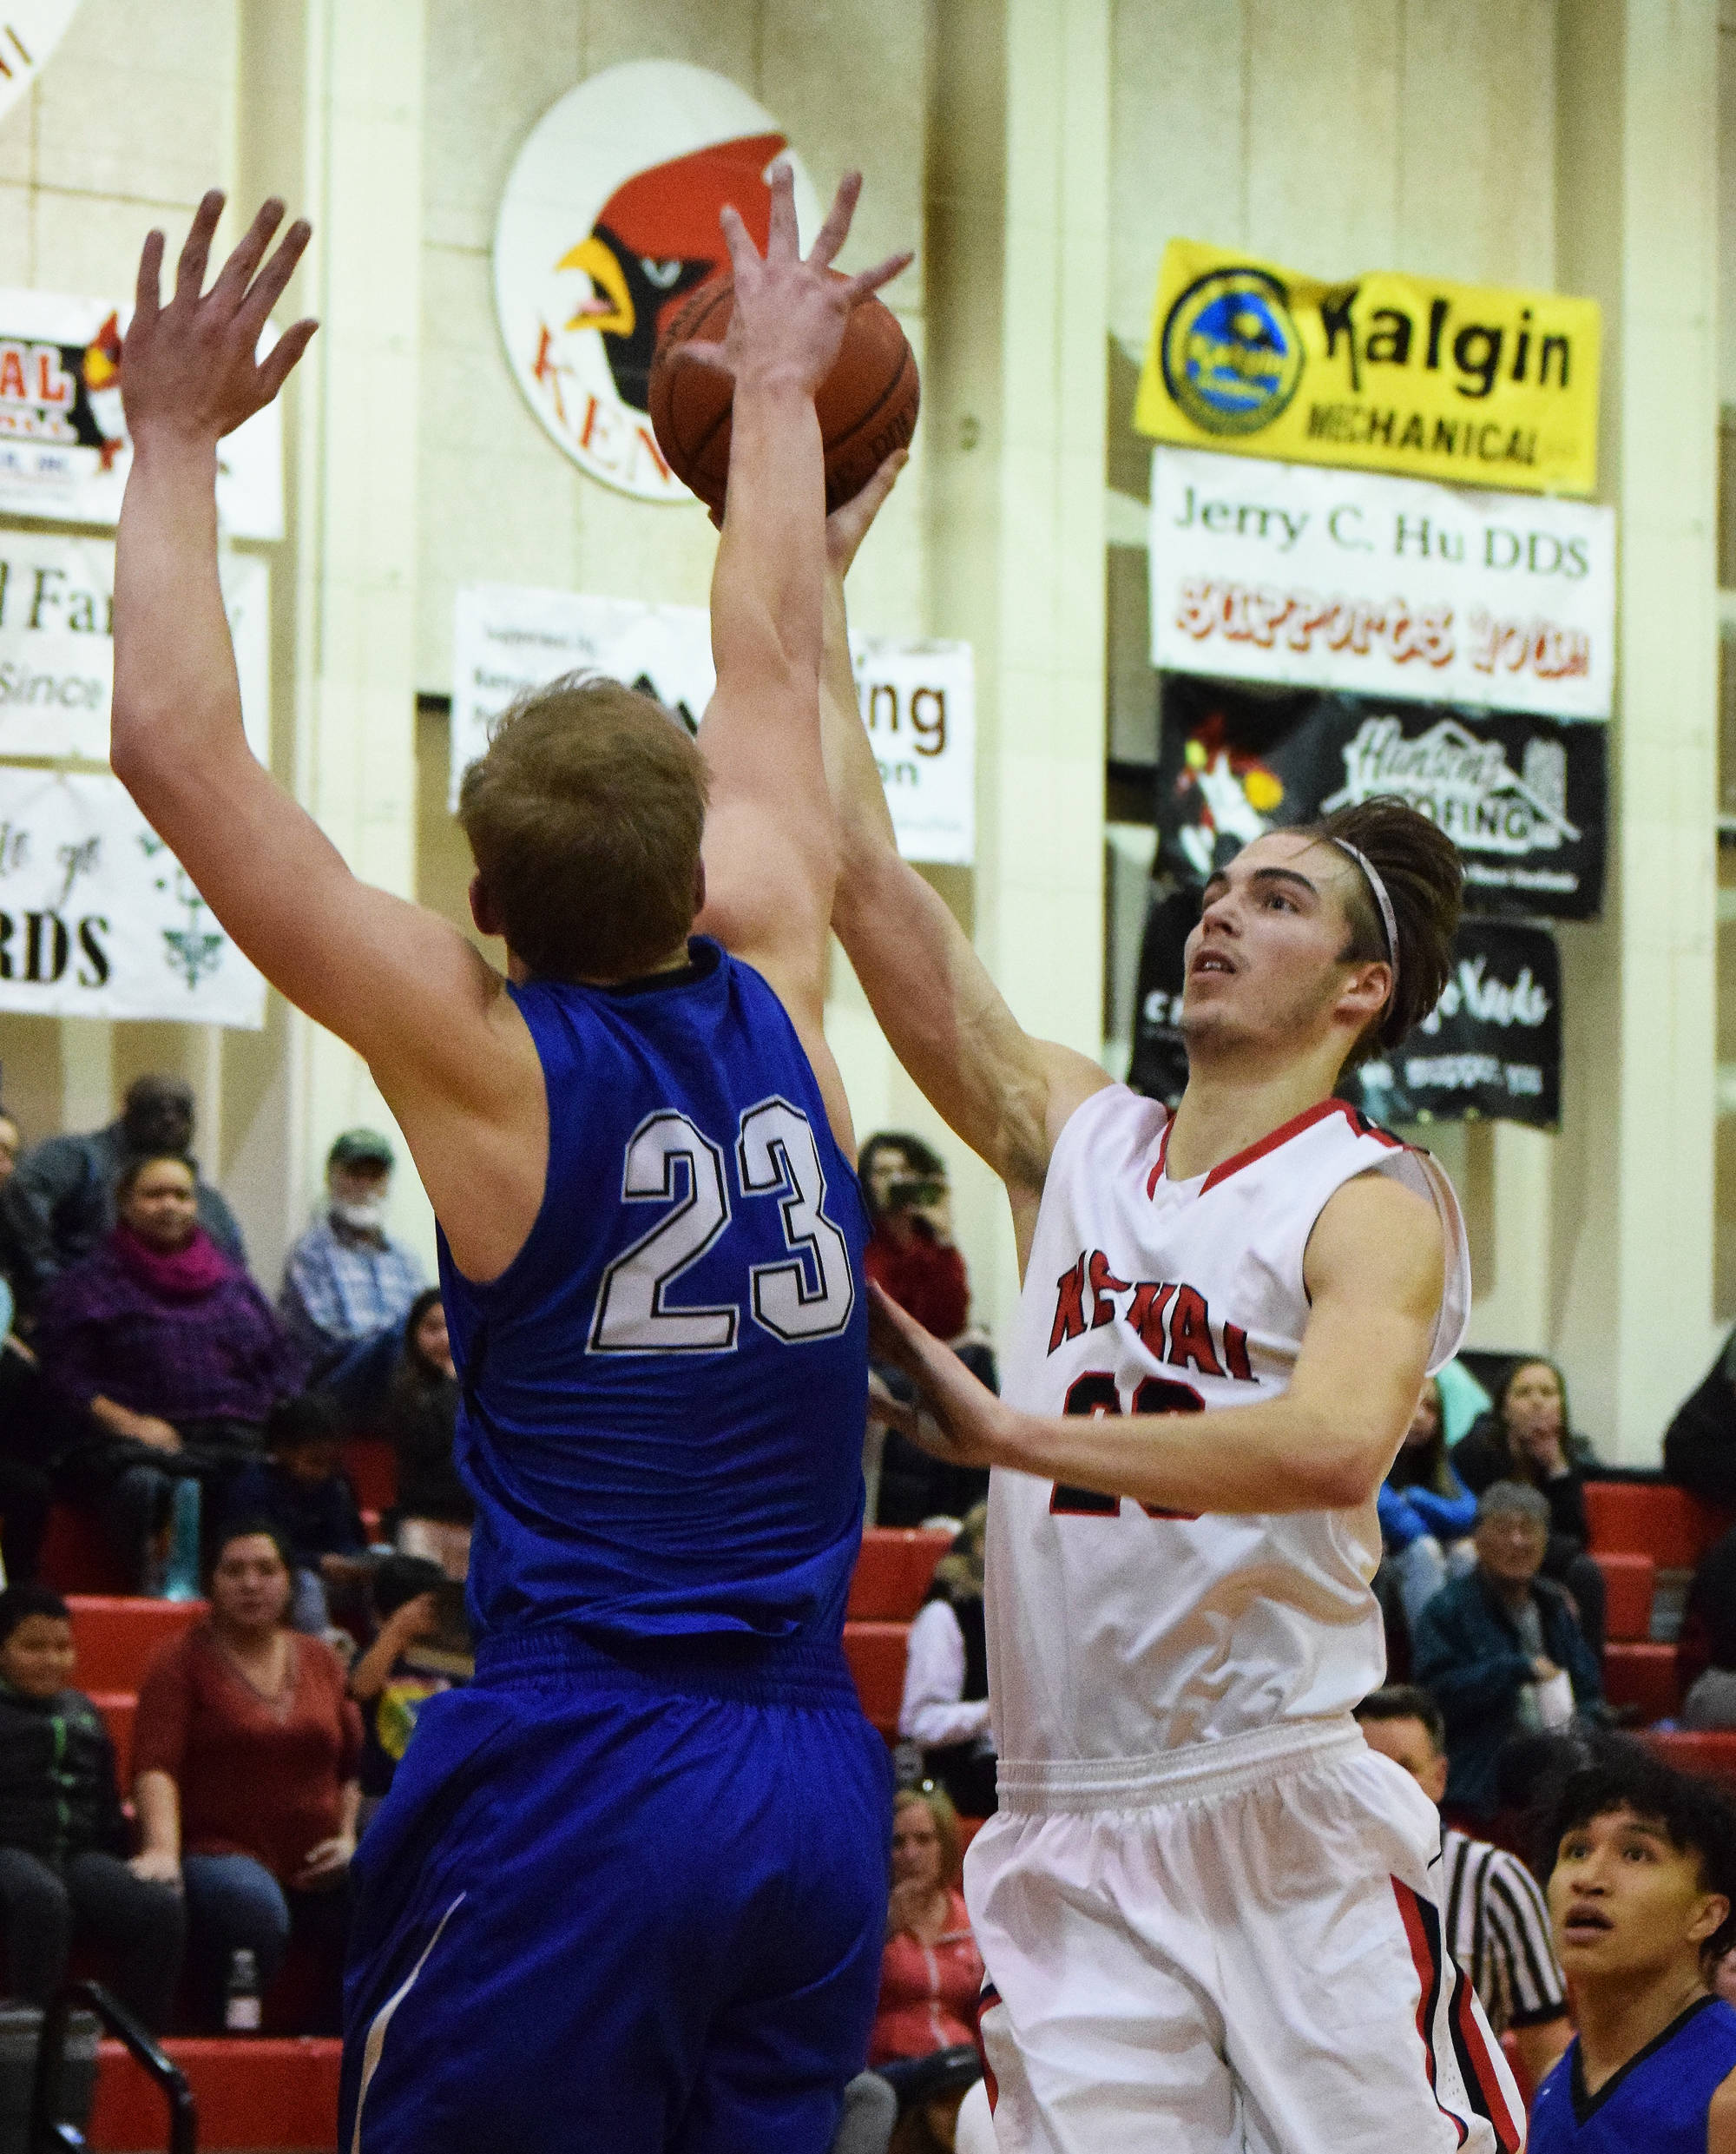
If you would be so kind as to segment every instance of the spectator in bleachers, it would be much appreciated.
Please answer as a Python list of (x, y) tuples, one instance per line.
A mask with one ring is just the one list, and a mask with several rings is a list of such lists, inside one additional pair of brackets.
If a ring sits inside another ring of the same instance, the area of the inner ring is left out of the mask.
[[(1546, 1905), (1535, 1881), (1516, 1855), (1448, 1827), (1443, 1829), (1439, 1897), (1448, 1950), (1472, 1983), (1496, 2037), (1512, 2033), (1528, 2081), (1535, 2086), (1567, 2047), (1572, 2034), (1565, 1982), (1555, 1954)], [(1437, 1808), (1444, 1797), (1448, 1771), (1445, 1724), (1434, 1696), (1418, 1686), (1396, 1686), (1372, 1693), (1354, 1713), (1368, 1745), (1408, 1772)]]
[(44, 2008), (62, 1985), (72, 1943), (86, 1938), (114, 1951), (113, 1987), (148, 2028), (160, 2032), (168, 2019), (181, 1961), (185, 1916), (181, 1893), (128, 1857), (129, 1836), (116, 1784), (114, 1751), (99, 1711), (73, 1684), (76, 1654), (66, 1603), (43, 1587), (23, 1585), (0, 1591), (0, 1920), (3, 1919), (9, 1993), (31, 2005)]
[(1688, 1492), (1720, 1505), (1736, 1507), (1736, 1330), (1732, 1331), (1708, 1374), (1678, 1409), (1664, 1437), (1663, 1467), (1669, 1480)]
[(145, 1874), (185, 1883), (191, 1953), (205, 2011), (220, 2026), (224, 1989), (237, 1951), (251, 1951), (263, 1987), (277, 1974), (293, 1931), (326, 1947), (328, 1984), (316, 2032), (336, 2031), (338, 1971), (348, 1911), (348, 1866), (355, 1847), (362, 1729), (339, 1663), (326, 1643), (293, 1631), (286, 1621), (292, 1589), (288, 1552), (267, 1525), (238, 1520), (218, 1535), (209, 1576), (210, 1614), (157, 1656), (141, 1686), (135, 1736), (135, 1794)]
[(1497, 1480), (1522, 1481), (1537, 1489), (1546, 1499), (1552, 1516), (1543, 1574), (1565, 1588), (1572, 1598), (1585, 1637), (1595, 1655), (1601, 1656), (1606, 1633), (1606, 1591), (1601, 1572), (1588, 1552), (1590, 1539), (1582, 1483), (1596, 1461), (1589, 1442), (1571, 1432), (1564, 1378), (1554, 1363), (1535, 1356), (1516, 1364), (1501, 1387), (1492, 1412), (1481, 1417), (1450, 1454), (1451, 1465), (1466, 1488), (1478, 1497)]
[[(858, 1155), (858, 1172), (872, 1229), (863, 1259), (867, 1277), (937, 1337), (944, 1340), (982, 1381), (998, 1390), (995, 1357), (985, 1335), (970, 1327), (970, 1284), (964, 1259), (952, 1239), (950, 1186), (944, 1163), (930, 1146), (911, 1133), (881, 1131), (869, 1137)], [(930, 1517), (961, 1518), (987, 1494), (987, 1473), (980, 1469), (954, 1466), (928, 1456), (895, 1431), (886, 1433), (878, 1472), (876, 1522), (892, 1526), (917, 1526)], [(909, 1399), (911, 1388), (900, 1372), (883, 1368), (879, 1373), (899, 1399)]]
[(1415, 1680), (1436, 1696), (1445, 1718), (1449, 1765), (1445, 1800), (1449, 1810), (1487, 1824), (1499, 1808), (1501, 1754), (1511, 1740), (1568, 1727), (1577, 1715), (1595, 1716), (1603, 1703), (1600, 1673), (1565, 1591), (1541, 1574), (1552, 1517), (1548, 1501), (1529, 1484), (1499, 1480), (1485, 1490), (1477, 1505), (1475, 1570), (1448, 1584), (1422, 1611), (1415, 1629), (1413, 1665)]
[(1400, 1449), (1377, 1496), (1384, 1564), (1390, 1565), (1407, 1622), (1412, 1631), (1423, 1607), (1447, 1584), (1449, 1553), (1470, 1537), (1476, 1525), (1476, 1500), (1459, 1479), (1447, 1456), (1441, 1396), (1433, 1378), (1426, 1379)]
[[(95, 1133), (52, 1136), (26, 1151), (0, 1193), (0, 1208), (20, 1261), (20, 1275), (12, 1282), (21, 1307), (28, 1312), (46, 1284), (95, 1251), (115, 1223), (118, 1178), (125, 1166), (145, 1158), (187, 1157), (195, 1135), (193, 1089), (181, 1077), (161, 1074), (140, 1077), (128, 1089), (120, 1118)], [(198, 1222), (204, 1232), (240, 1271), (247, 1268), (240, 1229), (221, 1194), (198, 1176), (194, 1166)]]
[(63, 1468), (74, 1492), (97, 1508), (133, 1578), (145, 1582), (152, 1541), (166, 1521), (172, 1480), (190, 1475), (201, 1482), (214, 1513), (228, 1479), (259, 1451), (261, 1428), (273, 1404), (299, 1389), (303, 1359), (254, 1283), (199, 1225), (194, 1172), (179, 1156), (146, 1156), (129, 1160), (118, 1178), (118, 1221), (98, 1248), (54, 1281), (39, 1304), (36, 1343), (45, 1383), (70, 1423)]
[(360, 1343), (398, 1328), (424, 1282), (422, 1265), (411, 1251), (386, 1233), (386, 1214), (394, 1156), (389, 1142), (377, 1132), (358, 1128), (339, 1136), (327, 1156), (326, 1195), (319, 1216), (294, 1245), (286, 1261), (279, 1308), (286, 1325), (306, 1351), (316, 1379)]
[(951, 2121), (965, 2091), (981, 2074), (975, 2041), (976, 2013), (984, 1972), (960, 1887), (960, 1843), (957, 1814), (942, 1789), (906, 1789), (895, 1799), (891, 1848), (891, 1882), (878, 2006), (870, 2042), (869, 2064), (893, 2085), (903, 2112), (919, 2111), (930, 2137), (950, 2146)]
[(403, 1341), (378, 1428), (392, 1444), (398, 1473), (393, 1535), (399, 1551), (437, 1560), (455, 1579), (465, 1577), (474, 1501), (457, 1474), (453, 1453), (459, 1390), (440, 1290), (431, 1288), (416, 1297), (404, 1322)]
[(466, 1683), (475, 1665), (462, 1605), (451, 1605), (460, 1591), (438, 1564), (421, 1557), (397, 1555), (383, 1559), (374, 1574), (372, 1591), (379, 1627), (374, 1640), (351, 1668), (347, 1689), (362, 1710), (365, 1737), (359, 1768), (363, 1825), (389, 1791), (426, 1700)]
[(265, 1458), (243, 1466), (227, 1494), (229, 1515), (261, 1520), (274, 1528), (290, 1551), (295, 1577), (291, 1619), (296, 1630), (319, 1637), (330, 1626), (327, 1582), (346, 1568), (353, 1568), (366, 1554), (368, 1542), (355, 1493), (344, 1464), (342, 1425), (335, 1404), (325, 1393), (310, 1392), (273, 1406), (264, 1426)]
[(986, 1504), (977, 1504), (968, 1514), (950, 1551), (937, 1563), (930, 1591), (911, 1628), (898, 1728), (900, 1738), (921, 1746), (924, 1774), (944, 1788), (960, 1815), (980, 1818), (992, 1815), (996, 1806), (996, 1758), (990, 1722), (983, 1591)]

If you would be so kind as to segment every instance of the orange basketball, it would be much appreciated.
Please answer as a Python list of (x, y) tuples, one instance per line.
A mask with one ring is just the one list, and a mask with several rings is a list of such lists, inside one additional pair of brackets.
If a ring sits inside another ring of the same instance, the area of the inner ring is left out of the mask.
[[(878, 297), (871, 296), (855, 307), (839, 353), (815, 401), (825, 450), (825, 495), (828, 513), (858, 492), (886, 458), (914, 436), (921, 387), (915, 358), (898, 319)], [(659, 340), (649, 379), (648, 410), (661, 451), (677, 476), (708, 506), (720, 512), (726, 493), (730, 450), (733, 386), (728, 376), (700, 365), (670, 365), (668, 353), (683, 342), (722, 340), (733, 310), (733, 278), (727, 273), (701, 285), (670, 321)]]

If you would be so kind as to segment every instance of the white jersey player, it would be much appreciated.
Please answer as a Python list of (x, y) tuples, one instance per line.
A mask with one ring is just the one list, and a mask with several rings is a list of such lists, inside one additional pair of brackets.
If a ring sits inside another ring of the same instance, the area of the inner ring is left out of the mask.
[[(1002, 1806), (970, 1849), (965, 1887), (989, 1974), (982, 2026), (1003, 2154), (1496, 2154), (1521, 2144), (1522, 2107), (1472, 1993), (1441, 1949), (1436, 1813), (1406, 1775), (1365, 1745), (1350, 1709), (1384, 1676), (1381, 1629), (1369, 1585), (1380, 1551), (1373, 1497), (1408, 1425), (1422, 1378), (1457, 1346), (1470, 1293), (1459, 1211), (1439, 1171), (1332, 1097), (1345, 1061), (1401, 1037), (1437, 1000), (1447, 972), (1461, 881), (1453, 847), (1426, 820), (1386, 800), (1252, 843), (1213, 880), (1188, 949), (1184, 1010), (1191, 1082), (1173, 1119), (1078, 1055), (1023, 1034), (939, 899), (898, 857), (872, 760), (857, 722), (834, 587), (828, 702), (845, 865), (833, 921), (891, 1044), (940, 1112), (1007, 1182), (1025, 1281), (1000, 1400), (882, 1299), (881, 1348), (916, 1379), (949, 1455), (992, 1466), (988, 1585), (990, 1669)], [(833, 520), (834, 564), (845, 563), (871, 508)]]

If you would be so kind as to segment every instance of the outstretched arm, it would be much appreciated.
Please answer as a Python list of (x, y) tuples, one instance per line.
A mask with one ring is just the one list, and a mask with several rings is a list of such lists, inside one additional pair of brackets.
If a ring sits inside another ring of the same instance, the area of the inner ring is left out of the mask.
[(900, 855), (874, 754), (862, 721), (849, 651), (844, 578), (863, 537), (906, 460), (900, 451), (862, 494), (830, 520), (822, 717), (841, 857), (832, 921), (893, 1051), (950, 1127), (1004, 1179), (1012, 1200), (1023, 1257), (1055, 1140), (1078, 1103), (1109, 1082), (1101, 1067), (1084, 1055), (1024, 1032), (944, 901)]
[[(402, 1125), (448, 1231), (477, 1176), (477, 1158), (447, 1164), (453, 1118), (482, 1131), (484, 1154), (501, 1153), (500, 1220), (514, 1218), (516, 1195), (540, 1201), (542, 1162), (503, 1134), (543, 1115), (534, 1050), (496, 976), (457, 931), (429, 912), (358, 880), (317, 825), (253, 758), (244, 736), (234, 660), (219, 585), (214, 486), (218, 440), (275, 396), (315, 331), (312, 321), (297, 322), (260, 363), (257, 341), (310, 236), (299, 221), (266, 260), (284, 207), (268, 201), (207, 293), (201, 288), (223, 196), (214, 191), (201, 201), (180, 259), (172, 299), (161, 304), (161, 234), (150, 234), (141, 256), (135, 313), (123, 346), (122, 385), (135, 452), (117, 540), (112, 767), (238, 945), (282, 993), (365, 1055)], [(496, 1268), (487, 1230), (459, 1260), (480, 1276)], [(516, 1250), (510, 1225), (501, 1240), (505, 1256)]]
[(762, 260), (733, 208), (723, 213), (735, 285), (732, 318), (723, 344), (686, 346), (685, 361), (715, 366), (733, 377), (732, 442), (727, 506), (711, 593), (712, 633), (718, 686), (698, 734), (712, 781), (704, 852), (707, 899), (700, 924), (764, 972), (786, 1006), (813, 1064), (841, 1143), (850, 1146), (847, 1106), (822, 1035), (826, 941), (838, 859), (821, 755), (818, 706), (825, 552), (825, 488), (822, 438), (812, 399), (836, 359), (853, 307), (904, 265), (901, 256), (851, 280), (829, 268), (847, 235), (860, 176), (846, 176), (807, 260), (799, 257), (791, 169), (783, 162), (773, 171), (767, 254)]
[(1443, 1284), (1440, 1224), (1430, 1202), (1388, 1178), (1364, 1174), (1338, 1189), (1324, 1208), (1309, 1242), (1303, 1271), (1312, 1309), (1287, 1391), (1260, 1403), (1199, 1412), (1081, 1419), (1021, 1412), (979, 1385), (949, 1351), (876, 1290), (877, 1358), (892, 1361), (914, 1380), (929, 1411), (919, 1416), (876, 1402), (870, 1411), (957, 1463), (1004, 1466), (1183, 1513), (1267, 1513), (1354, 1508), (1371, 1499), (1397, 1452), (1424, 1377)]

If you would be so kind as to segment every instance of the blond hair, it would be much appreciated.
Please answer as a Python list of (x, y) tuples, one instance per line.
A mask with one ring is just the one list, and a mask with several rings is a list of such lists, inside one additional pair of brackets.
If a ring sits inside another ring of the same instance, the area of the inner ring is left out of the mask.
[(535, 975), (564, 980), (619, 980), (648, 970), (678, 947), (694, 921), (707, 796), (706, 769), (697, 748), (677, 721), (654, 700), (608, 678), (575, 674), (519, 699), (498, 721), (487, 752), (464, 774), (457, 812), (483, 886), (511, 951)]

